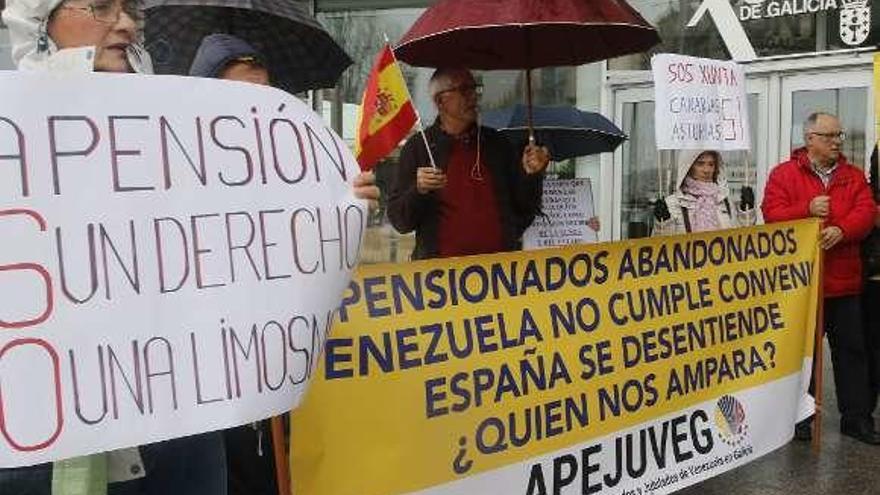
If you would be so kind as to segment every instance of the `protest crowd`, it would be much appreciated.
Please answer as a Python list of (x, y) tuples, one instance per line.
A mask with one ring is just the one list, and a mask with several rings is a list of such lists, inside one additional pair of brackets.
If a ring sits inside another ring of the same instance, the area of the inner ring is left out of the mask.
[[(671, 191), (661, 192), (652, 202), (650, 236), (662, 243), (668, 235), (684, 239), (710, 232), (806, 219), (822, 223), (816, 245), (825, 254), (820, 291), (824, 310), (824, 330), (830, 346), (842, 435), (870, 445), (880, 445), (880, 433), (872, 416), (880, 390), (880, 208), (876, 148), (869, 164), (851, 163), (841, 150), (848, 135), (837, 115), (815, 108), (802, 123), (804, 146), (793, 150), (789, 159), (772, 167), (762, 191), (746, 185), (733, 194), (722, 149), (679, 149)], [(405, 129), (380, 145), (365, 138), (358, 144), (373, 162), (366, 167), (358, 154), (363, 171), (350, 178), (351, 193), (374, 213), (384, 204), (388, 220), (399, 235), (414, 234), (414, 247), (408, 258), (442, 264), (446, 259), (522, 251), (525, 231), (546, 217), (542, 194), (551, 178), (556, 149), (531, 133), (517, 139), (483, 123), (480, 104), (482, 89), (480, 74), (462, 64), (438, 65), (431, 75), (427, 93), (437, 118), (416, 131), (409, 130), (420, 118), (412, 114)], [(272, 420), (264, 419), (235, 427), (68, 459), (0, 469), (0, 495), (227, 495), (279, 493)], [(13, 58), (19, 70), (75, 79), (91, 72), (153, 74), (151, 55), (144, 46), (145, 7), (138, 0), (6, 0), (2, 18), (9, 31)], [(248, 39), (217, 30), (200, 38), (185, 77), (226, 80), (241, 84), (279, 87), (277, 74), (298, 69), (277, 66)], [(398, 298), (416, 299), (416, 288), (391, 283), (387, 293), (394, 295), (372, 309), (402, 312)], [(400, 151), (388, 184), (379, 184), (371, 168), (393, 150)], [(796, 441), (812, 440), (812, 416), (791, 425)], [(602, 227), (593, 215), (579, 220), (595, 234)], [(591, 269), (609, 270), (594, 259)], [(379, 118), (362, 108), (364, 119)], [(380, 347), (379, 339), (369, 341), (372, 350)], [(385, 131), (372, 129), (368, 139)], [(461, 292), (468, 286), (462, 273)], [(491, 272), (481, 272), (484, 284)], [(342, 313), (354, 299), (342, 303)]]

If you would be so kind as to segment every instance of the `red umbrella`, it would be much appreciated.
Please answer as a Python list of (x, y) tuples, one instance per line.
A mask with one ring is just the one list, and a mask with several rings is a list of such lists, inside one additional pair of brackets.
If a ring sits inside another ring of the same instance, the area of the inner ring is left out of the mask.
[(623, 0), (442, 0), (424, 12), (398, 43), (395, 52), (397, 57), (410, 65), (426, 67), (461, 67), (484, 70), (526, 69), (528, 104), (531, 109), (531, 68), (578, 65), (622, 55), (644, 51), (659, 42), (657, 31)]

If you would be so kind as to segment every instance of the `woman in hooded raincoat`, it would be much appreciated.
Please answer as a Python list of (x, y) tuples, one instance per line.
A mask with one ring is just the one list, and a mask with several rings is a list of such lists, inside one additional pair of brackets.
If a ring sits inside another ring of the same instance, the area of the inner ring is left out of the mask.
[(148, 54), (142, 45), (142, 33), (140, 29), (142, 18), (139, 1), (131, 0), (7, 0), (2, 19), (8, 28), (12, 47), (12, 57), (19, 70), (79, 73), (96, 71), (109, 72), (128, 72), (151, 73), (152, 68)]
[(738, 206), (729, 199), (729, 190), (720, 153), (711, 150), (703, 151), (682, 150), (679, 154), (677, 181), (677, 190), (655, 206), (655, 220), (652, 236), (681, 234), (708, 231), (754, 225), (756, 220), (756, 211), (754, 207), (754, 198), (750, 188), (744, 188), (743, 197)]
[[(20, 70), (76, 74), (92, 72), (151, 73), (152, 69), (148, 55), (142, 46), (140, 3), (136, 0), (7, 0), (1, 17), (9, 30), (13, 59)], [(138, 447), (21, 468), (0, 469), (0, 493), (22, 495), (98, 495), (199, 494), (222, 495), (226, 493), (225, 455), (222, 438), (217, 432)]]

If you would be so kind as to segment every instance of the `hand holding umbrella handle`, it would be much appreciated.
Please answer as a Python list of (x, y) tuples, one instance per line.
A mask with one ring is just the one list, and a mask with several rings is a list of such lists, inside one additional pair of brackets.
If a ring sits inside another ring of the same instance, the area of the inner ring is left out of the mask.
[(550, 154), (548, 148), (536, 145), (531, 142), (524, 148), (522, 159), (522, 166), (527, 175), (531, 175), (539, 173), (545, 170), (550, 160)]

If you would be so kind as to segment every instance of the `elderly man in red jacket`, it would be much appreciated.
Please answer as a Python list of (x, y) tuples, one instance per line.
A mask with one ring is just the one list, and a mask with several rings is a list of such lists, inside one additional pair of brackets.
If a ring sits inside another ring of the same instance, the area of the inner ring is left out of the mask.
[[(862, 265), (859, 245), (871, 229), (875, 211), (875, 204), (863, 171), (847, 162), (839, 150), (844, 136), (838, 117), (822, 112), (811, 114), (804, 123), (804, 138), (806, 146), (794, 151), (790, 160), (773, 168), (764, 192), (762, 210), (766, 222), (778, 222), (811, 217), (822, 218), (823, 222), (819, 243), (827, 251), (824, 271), (825, 325), (831, 348), (835, 382), (841, 416), (840, 429), (842, 434), (869, 444), (880, 445), (880, 435), (875, 430), (871, 414), (874, 401), (869, 383), (866, 346), (861, 318)], [(797, 425), (796, 436), (800, 439), (809, 439), (809, 421)]]

